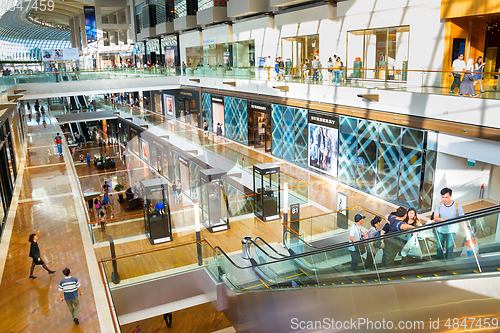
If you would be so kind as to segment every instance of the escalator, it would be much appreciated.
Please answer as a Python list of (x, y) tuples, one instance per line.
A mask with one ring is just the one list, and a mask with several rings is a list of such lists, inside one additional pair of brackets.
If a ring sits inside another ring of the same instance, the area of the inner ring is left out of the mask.
[(91, 140), (90, 133), (87, 126), (86, 122), (80, 122), (81, 133), (80, 134), (84, 136), (87, 142), (90, 142)]
[[(415, 234), (419, 242), (413, 247), (420, 249), (417, 255), (402, 257), (399, 253), (393, 261), (382, 264), (384, 250), (380, 249), (375, 253), (369, 245), (366, 252), (362, 254), (358, 269), (350, 272), (351, 256), (348, 242), (322, 248), (318, 248), (304, 241), (292, 232), (286, 232), (284, 246), (278, 245), (271, 246), (260, 238), (249, 242), (250, 265), (246, 267), (238, 265), (218, 247), (217, 249), (217, 263), (224, 276), (225, 281), (232, 290), (240, 292), (275, 289), (339, 286), (349, 284), (375, 284), (417, 281), (428, 279), (447, 279), (465, 276), (500, 273), (500, 230), (498, 230), (500, 205), (480, 211), (471, 213), (459, 218), (425, 225), (409, 230), (377, 237), (355, 243), (358, 248), (363, 248), (368, 243), (380, 240), (392, 248), (403, 247), (407, 238)], [(437, 257), (438, 238), (441, 234), (435, 232), (441, 227), (455, 224), (460, 227), (455, 237), (455, 248), (452, 258), (446, 260)], [(248, 280), (240, 286), (237, 278), (239, 269), (250, 269), (257, 274), (253, 287)], [(368, 255), (375, 260), (373, 266), (368, 266)]]
[(79, 104), (80, 104), (83, 109), (87, 109), (87, 103), (85, 97), (81, 95), (80, 95), (78, 96), (77, 96)]
[(74, 96), (71, 96), (69, 97), (70, 101), (70, 106), (71, 110), (78, 110), (79, 108), (77, 104), (77, 102)]

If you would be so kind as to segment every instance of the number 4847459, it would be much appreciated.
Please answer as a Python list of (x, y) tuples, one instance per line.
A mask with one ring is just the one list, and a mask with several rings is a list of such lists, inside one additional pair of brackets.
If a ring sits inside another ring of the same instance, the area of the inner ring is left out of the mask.
[(444, 326), (451, 330), (452, 329), (460, 329), (460, 328), (469, 330), (474, 329), (497, 329), (499, 326), (499, 320), (496, 318), (491, 318), (485, 317), (483, 318), (463, 318), (465, 319), (453, 318), (454, 319), (449, 318), (445, 323)]

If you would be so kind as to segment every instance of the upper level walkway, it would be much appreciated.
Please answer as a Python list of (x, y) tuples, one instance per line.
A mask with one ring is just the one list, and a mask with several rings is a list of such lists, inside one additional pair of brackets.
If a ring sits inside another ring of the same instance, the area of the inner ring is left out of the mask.
[[(48, 116), (43, 119), (47, 125), (33, 119), (27, 121), (27, 147), (24, 147), (25, 155), (21, 161), (15, 190), (0, 248), (0, 320), (3, 332), (114, 332), (108, 304), (87, 228), (79, 185), (74, 173), (74, 166), (65, 147), (62, 157), (58, 153), (54, 141), (55, 133), (61, 131), (54, 117)], [(83, 295), (80, 299), (80, 326), (74, 324), (65, 303), (59, 300), (58, 284), (63, 277), (62, 270), (66, 267), (70, 268), (72, 275), (80, 280)], [(31, 260), (28, 256), (30, 249), (28, 238), (33, 232), (37, 235), (42, 258), (50, 269), (55, 270), (56, 274), (50, 275), (40, 266), (36, 267), (34, 273), (35, 279), (29, 279)]]

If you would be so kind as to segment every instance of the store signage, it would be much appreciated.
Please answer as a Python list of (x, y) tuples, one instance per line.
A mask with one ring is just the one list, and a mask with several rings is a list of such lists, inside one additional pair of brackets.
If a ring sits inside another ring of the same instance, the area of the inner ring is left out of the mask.
[(163, 145), (159, 143), (154, 140), (153, 139), (153, 143), (163, 149), (164, 149), (164, 146)]
[(315, 116), (311, 116), (310, 119), (311, 122), (328, 124), (330, 125), (334, 125), (336, 124), (336, 120), (320, 117)]
[(212, 102), (223, 104), (224, 104), (224, 102), (223, 97), (216, 97), (212, 96)]
[(206, 44), (211, 44), (215, 43), (215, 40), (213, 39), (206, 39), (208, 40), (203, 40), (203, 44), (205, 45)]
[(475, 167), (476, 165), (476, 160), (471, 159), (467, 159), (467, 164), (468, 166)]
[(190, 92), (181, 91), (180, 94), (185, 96), (189, 96), (191, 97), (194, 95)]
[(161, 191), (163, 190), (163, 187), (159, 187), (157, 188), (150, 188), (149, 191), (151, 193)]
[(262, 112), (270, 113), (271, 106), (270, 103), (261, 102), (259, 101), (255, 101), (249, 100), (248, 103), (248, 108), (251, 110)]
[(274, 174), (279, 172), (279, 168), (275, 168), (277, 169), (266, 170), (264, 174), (265, 175)]

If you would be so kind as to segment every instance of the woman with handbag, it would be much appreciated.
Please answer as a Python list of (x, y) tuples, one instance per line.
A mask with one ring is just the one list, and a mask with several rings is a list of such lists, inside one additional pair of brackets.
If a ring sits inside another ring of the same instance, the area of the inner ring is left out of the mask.
[(31, 243), (29, 257), (31, 257), (33, 260), (31, 267), (29, 278), (34, 280), (37, 276), (33, 276), (35, 265), (42, 265), (43, 268), (48, 271), (49, 274), (53, 274), (56, 272), (49, 269), (41, 258), (41, 256), (37, 241), (38, 237), (34, 233), (29, 236), (29, 242)]
[(472, 97), (476, 96), (476, 93), (474, 85), (474, 78), (472, 74), (472, 73), (474, 69), (474, 63), (473, 59), (469, 59), (466, 66), (465, 72), (460, 85), (459, 94), (460, 96), (469, 95)]

